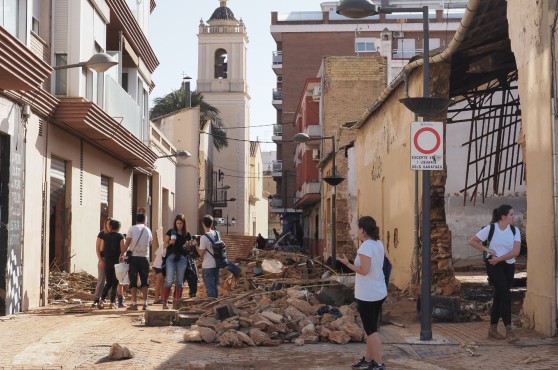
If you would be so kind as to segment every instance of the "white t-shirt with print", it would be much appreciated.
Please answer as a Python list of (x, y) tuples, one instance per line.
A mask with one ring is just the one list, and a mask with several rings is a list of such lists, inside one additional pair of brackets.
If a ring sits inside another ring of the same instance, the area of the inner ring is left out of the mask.
[(361, 266), (361, 255), (367, 256), (371, 259), (371, 263), (369, 271), (367, 275), (362, 275), (356, 272), (355, 283), (355, 298), (364, 301), (372, 302), (381, 300), (387, 296), (387, 289), (383, 272), (384, 250), (383, 243), (379, 240), (375, 241), (370, 239), (363, 242), (357, 252), (357, 256), (354, 263), (355, 266)]
[[(515, 241), (521, 241), (521, 237), (519, 228), (515, 226), (515, 236), (513, 233), (509, 224), (504, 231), (500, 229), (497, 223), (494, 226), (494, 233), (492, 238), (490, 242), (489, 248), (496, 252), (496, 257), (500, 257), (512, 251)], [(490, 228), (490, 224), (479, 231), (476, 235), (483, 242), (488, 239)], [(512, 264), (516, 262), (515, 257), (505, 261), (509, 264)]]
[[(200, 238), (200, 249), (205, 250), (202, 263), (202, 269), (216, 268), (216, 263), (214, 258), (207, 250), (213, 253), (213, 249), (211, 241), (207, 237), (202, 234)], [(207, 233), (215, 240), (217, 233), (215, 230), (211, 230)]]
[(130, 246), (129, 244), (128, 250), (133, 251), (132, 254), (134, 256), (145, 257), (149, 259), (149, 247), (152, 240), (152, 234), (149, 228), (144, 224), (137, 224), (130, 227), (126, 237), (131, 239)]

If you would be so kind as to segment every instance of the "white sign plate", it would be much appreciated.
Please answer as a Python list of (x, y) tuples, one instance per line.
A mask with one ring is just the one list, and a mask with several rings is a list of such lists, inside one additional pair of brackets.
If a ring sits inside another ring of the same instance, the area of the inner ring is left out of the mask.
[(411, 170), (443, 170), (444, 126), (443, 122), (412, 122), (411, 125)]

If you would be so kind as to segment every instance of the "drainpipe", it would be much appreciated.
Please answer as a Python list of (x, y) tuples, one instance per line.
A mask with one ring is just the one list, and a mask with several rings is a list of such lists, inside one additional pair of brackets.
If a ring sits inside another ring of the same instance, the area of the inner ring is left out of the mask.
[[(555, 254), (555, 273), (554, 287), (555, 289), (555, 321), (558, 317), (558, 201), (557, 182), (558, 176), (557, 171), (556, 134), (556, 104), (555, 100), (556, 96), (555, 81), (556, 76), (555, 59), (555, 36), (558, 18), (557, 9), (555, 9), (554, 21), (552, 25), (550, 36), (551, 48), (550, 56), (551, 70), (550, 102), (551, 110), (550, 122), (551, 126), (552, 168), (552, 181), (553, 203), (553, 235)], [(555, 327), (551, 335), (555, 335), (557, 327)]]

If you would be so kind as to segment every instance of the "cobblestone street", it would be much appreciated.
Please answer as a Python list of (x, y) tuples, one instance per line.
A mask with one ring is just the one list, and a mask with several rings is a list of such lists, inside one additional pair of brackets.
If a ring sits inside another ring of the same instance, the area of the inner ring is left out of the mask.
[[(59, 309), (47, 309), (0, 319), (0, 331), (5, 334), (0, 338), (0, 368), (5, 369), (128, 369), (135, 368), (160, 369), (350, 369), (350, 364), (363, 355), (364, 344), (337, 345), (325, 343), (303, 345), (285, 344), (278, 347), (223, 348), (215, 345), (185, 343), (182, 339), (184, 327), (143, 327), (141, 313), (128, 313), (124, 311), (90, 311), (86, 308), (80, 311), (74, 309), (72, 314)], [(532, 331), (517, 329), (521, 339), (515, 346), (499, 341), (490, 341), (485, 338), (487, 324), (483, 322), (454, 324), (433, 324), (434, 341), (426, 345), (418, 341), (419, 323), (404, 328), (393, 325), (383, 326), (380, 331), (384, 346), (386, 366), (390, 369), (500, 369), (558, 369), (558, 339), (543, 337)], [(105, 359), (113, 342), (131, 348), (135, 355), (133, 359), (113, 362)]]

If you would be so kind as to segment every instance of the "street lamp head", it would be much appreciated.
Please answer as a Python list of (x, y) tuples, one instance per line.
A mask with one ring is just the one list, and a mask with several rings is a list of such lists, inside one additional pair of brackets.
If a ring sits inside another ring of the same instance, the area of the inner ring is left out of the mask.
[(293, 136), (292, 141), (299, 143), (305, 143), (313, 139), (307, 134), (305, 133), (298, 133)]
[(85, 66), (98, 72), (104, 72), (113, 66), (118, 65), (118, 61), (116, 60), (110, 55), (106, 53), (97, 53), (92, 56), (86, 63), (85, 61)]
[(104, 72), (113, 66), (118, 65), (118, 61), (110, 55), (106, 53), (97, 53), (92, 56), (88, 61), (79, 63), (53, 67), (54, 70), (62, 70), (77, 67), (86, 67), (91, 69), (99, 73)]
[(370, 0), (343, 0), (337, 8), (336, 13), (344, 16), (350, 18), (363, 18), (374, 15), (378, 14), (376, 7)]
[(234, 226), (236, 223), (236, 219), (234, 216), (231, 220), (231, 224)]
[(334, 186), (334, 187), (338, 185), (345, 180), (345, 178), (337, 175), (329, 175), (331, 176), (327, 176), (323, 177), (323, 181), (330, 185), (330, 186)]
[(174, 157), (182, 159), (185, 159), (191, 157), (191, 153), (185, 150), (178, 150), (177, 152), (172, 154), (160, 156), (157, 158), (167, 158)]
[(421, 117), (428, 116), (433, 116), (439, 113), (448, 107), (449, 104), (451, 104), (451, 99), (436, 97), (408, 97), (400, 99), (400, 102), (406, 106), (409, 110)]
[(178, 150), (175, 155), (178, 158), (185, 159), (191, 157), (191, 153), (185, 150)]

